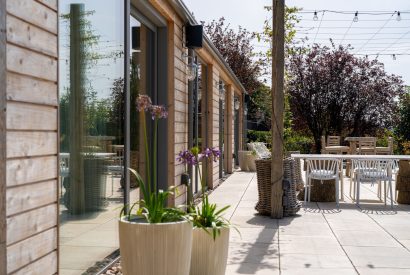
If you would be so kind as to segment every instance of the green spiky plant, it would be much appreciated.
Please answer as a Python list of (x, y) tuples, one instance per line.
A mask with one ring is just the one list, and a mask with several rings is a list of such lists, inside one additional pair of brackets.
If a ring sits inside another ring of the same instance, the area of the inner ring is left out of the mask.
[[(140, 186), (143, 197), (140, 201), (123, 207), (120, 217), (129, 221), (132, 221), (136, 218), (144, 218), (149, 223), (163, 223), (176, 222), (185, 220), (189, 220), (185, 211), (174, 207), (165, 207), (170, 196), (174, 195), (175, 188), (171, 187), (167, 190), (157, 190), (157, 183), (156, 170), (157, 136), (158, 120), (167, 117), (167, 113), (164, 107), (151, 104), (151, 99), (145, 95), (140, 95), (137, 99), (137, 110), (140, 111), (144, 137), (146, 169), (146, 176), (147, 180), (146, 183), (135, 169), (128, 168), (135, 177), (138, 184)], [(153, 151), (152, 182), (151, 180), (150, 157), (149, 147), (146, 122), (146, 113), (147, 111), (151, 113), (152, 118), (154, 121)], [(133, 210), (137, 207), (136, 211)]]
[(198, 172), (199, 178), (201, 185), (201, 193), (202, 201), (200, 205), (196, 205), (192, 204), (188, 206), (188, 214), (190, 219), (195, 227), (203, 229), (206, 233), (211, 234), (214, 240), (219, 236), (222, 228), (234, 228), (229, 221), (223, 215), (230, 206), (231, 205), (218, 209), (217, 204), (213, 204), (209, 202), (208, 194), (206, 192), (206, 179), (202, 175), (200, 167), (202, 161), (211, 158), (216, 162), (220, 156), (220, 150), (213, 148), (206, 148), (202, 153), (198, 147), (194, 147), (189, 150), (181, 151), (177, 159), (180, 162), (195, 167)]

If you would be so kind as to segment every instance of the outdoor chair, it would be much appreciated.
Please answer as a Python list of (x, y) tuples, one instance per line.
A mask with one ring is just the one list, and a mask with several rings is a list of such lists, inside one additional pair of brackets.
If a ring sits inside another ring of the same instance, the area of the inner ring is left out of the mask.
[(358, 154), (363, 155), (375, 155), (376, 153), (376, 138), (374, 137), (364, 137), (360, 139), (359, 142)]
[(340, 160), (334, 159), (307, 159), (306, 183), (305, 184), (304, 201), (305, 205), (310, 200), (311, 190), (311, 180), (319, 180), (322, 182), (325, 180), (335, 180), (335, 188), (336, 192), (335, 196), (336, 200), (337, 208), (339, 208), (339, 186)]
[(388, 146), (386, 147), (376, 147), (375, 149), (375, 153), (379, 155), (392, 155), (393, 153), (393, 141), (394, 141), (392, 137), (389, 137), (388, 140)]
[(341, 154), (346, 153), (349, 151), (349, 147), (347, 146), (341, 146), (341, 137), (339, 136), (328, 136), (327, 138), (327, 142), (326, 144), (326, 139), (323, 135), (321, 139), (322, 147), (322, 151), (320, 151), (324, 154)]
[(114, 193), (114, 177), (117, 177), (122, 178), (124, 171), (124, 167), (123, 163), (124, 157), (124, 149), (122, 148), (117, 148), (113, 150), (116, 154), (116, 155), (110, 158), (111, 164), (106, 166), (106, 169), (107, 173), (111, 175), (111, 190), (112, 196)]
[(63, 191), (64, 183), (64, 179), (69, 176), (69, 156), (61, 156), (60, 154), (60, 182), (61, 180), (60, 186), (61, 184), (60, 193), (61, 197), (63, 197)]
[(381, 183), (384, 182), (384, 202), (386, 205), (387, 201), (386, 182), (388, 182), (388, 186), (390, 195), (391, 206), (393, 209), (393, 203), (392, 178), (393, 160), (378, 160), (370, 159), (366, 160), (360, 159), (362, 160), (353, 159), (354, 175), (354, 188), (356, 191), (355, 197), (357, 206), (359, 206), (360, 198), (360, 185), (364, 183), (378, 184), (378, 189), (379, 199), (381, 196)]

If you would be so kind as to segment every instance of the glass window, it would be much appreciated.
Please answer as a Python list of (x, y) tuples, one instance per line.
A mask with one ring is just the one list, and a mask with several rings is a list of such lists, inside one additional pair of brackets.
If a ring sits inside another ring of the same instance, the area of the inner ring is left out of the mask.
[(111, 0), (96, 0), (76, 1), (62, 0), (60, 4), (60, 131), (60, 181), (61, 185), (60, 212), (60, 273), (69, 272), (80, 274), (118, 249), (118, 240), (117, 217), (123, 204), (124, 166), (124, 118), (126, 114), (124, 107), (124, 13), (123, 1)]
[[(127, 167), (135, 169), (144, 176), (144, 160), (141, 153), (143, 147), (138, 113), (136, 109), (136, 100), (139, 94), (146, 93), (152, 97), (154, 103), (167, 105), (166, 98), (166, 86), (157, 82), (158, 77), (166, 80), (166, 56), (167, 48), (165, 27), (157, 28), (142, 15), (130, 18), (129, 30), (124, 31), (124, 1), (112, 0), (60, 0), (60, 66), (59, 70), (60, 110), (60, 182), (61, 186), (60, 203), (60, 273), (80, 274), (88, 270), (105, 258), (112, 259), (118, 255), (118, 216), (126, 198), (133, 203), (139, 199), (139, 190), (134, 177), (130, 177), (129, 182), (125, 182)], [(159, 126), (159, 149), (166, 152), (166, 123)], [(161, 157), (157, 157), (159, 164), (158, 174), (167, 170), (167, 155), (161, 152)], [(124, 56), (125, 33), (129, 35), (129, 52)], [(124, 84), (129, 84), (129, 91), (125, 91)], [(124, 191), (129, 184), (130, 188), (129, 194)], [(99, 271), (91, 268), (91, 273)], [(162, 61), (157, 63), (158, 55)]]
[[(207, 89), (206, 85), (207, 81), (207, 67), (201, 62), (199, 58), (195, 57), (194, 59), (196, 75), (190, 86), (190, 108), (192, 108), (192, 116), (189, 117), (191, 127), (190, 132), (190, 138), (191, 140), (189, 146), (193, 147), (194, 146), (199, 148), (202, 150), (207, 147), (206, 134), (207, 129), (206, 128), (207, 123), (206, 118), (207, 100), (206, 93)], [(201, 185), (199, 173), (205, 177), (206, 173), (206, 162), (204, 162), (202, 166), (190, 169), (191, 185), (192, 189), (191, 192), (194, 197), (200, 193), (201, 189)]]

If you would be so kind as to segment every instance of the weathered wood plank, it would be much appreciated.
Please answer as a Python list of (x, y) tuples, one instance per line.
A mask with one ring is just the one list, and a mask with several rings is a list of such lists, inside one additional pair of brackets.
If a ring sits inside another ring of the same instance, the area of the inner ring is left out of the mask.
[(11, 217), (7, 219), (7, 244), (9, 245), (15, 243), (38, 233), (39, 232), (44, 231), (53, 227), (57, 225), (57, 204), (53, 204), (40, 208), (18, 215)]
[(57, 248), (57, 229), (53, 228), (23, 241), (8, 247), (7, 252), (7, 272), (11, 273), (24, 266), (48, 254)]
[(57, 11), (58, 7), (58, 5), (57, 0), (35, 0), (38, 2), (43, 4), (47, 6), (55, 11)]
[(57, 36), (19, 19), (11, 15), (7, 15), (7, 41), (26, 48), (40, 52), (54, 57), (58, 57), (57, 40)]
[(17, 1), (7, 1), (7, 12), (26, 21), (38, 26), (52, 33), (57, 34), (58, 18), (57, 13), (49, 8), (33, 0), (19, 0)]
[[(52, 180), (50, 181), (42, 182), (33, 184), (15, 187), (7, 189), (6, 199), (7, 203), (7, 214), (8, 216), (12, 215), (39, 207), (47, 205), (51, 203), (56, 202), (57, 186), (57, 180)], [(55, 220), (57, 218), (49, 216), (49, 219)]]
[(34, 182), (47, 180), (57, 178), (57, 156), (51, 156), (47, 157), (41, 157), (22, 159), (7, 160), (7, 186), (14, 186)]
[(10, 71), (51, 81), (57, 81), (57, 60), (51, 57), (40, 54), (23, 48), (8, 44), (7, 49), (7, 69)]
[(58, 97), (57, 84), (52, 82), (40, 80), (26, 76), (16, 74), (8, 72), (7, 75), (7, 99), (9, 100), (40, 104), (58, 106)]
[(6, 105), (6, 93), (3, 91), (6, 84), (6, 58), (7, 60), (6, 51), (6, 0), (0, 0), (0, 74), (0, 86), (3, 90), (0, 93), (0, 274), (6, 274), (6, 203), (6, 172), (7, 172), (5, 163), (6, 159)]
[(58, 140), (56, 132), (21, 132), (9, 131), (7, 134), (7, 158), (34, 156), (48, 155), (57, 154), (57, 144)]
[(57, 109), (53, 107), (43, 106), (13, 102), (9, 102), (7, 106), (7, 130), (44, 130), (57, 131)]
[(13, 275), (37, 275), (39, 274), (44, 275), (48, 275), (57, 274), (57, 252), (53, 252), (36, 261), (13, 273)]

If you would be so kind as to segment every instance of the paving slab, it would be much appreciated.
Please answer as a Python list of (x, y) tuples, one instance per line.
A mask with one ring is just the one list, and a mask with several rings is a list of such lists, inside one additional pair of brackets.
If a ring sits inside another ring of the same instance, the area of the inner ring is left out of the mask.
[(410, 206), (395, 205), (393, 209), (381, 202), (377, 195), (377, 185), (362, 185), (360, 207), (357, 206), (349, 195), (349, 180), (345, 178), (344, 200), (337, 209), (335, 203), (307, 203), (296, 216), (288, 217), (278, 220), (258, 215), (254, 208), (258, 199), (257, 185), (255, 173), (239, 172), (235, 173), (210, 195), (210, 200), (224, 205), (230, 204), (229, 216), (231, 222), (241, 231), (241, 236), (233, 230), (231, 232), (227, 271), (225, 275), (248, 274), (264, 275), (283, 274), (301, 274), (305, 275), (314, 274), (370, 274), (410, 274)]

